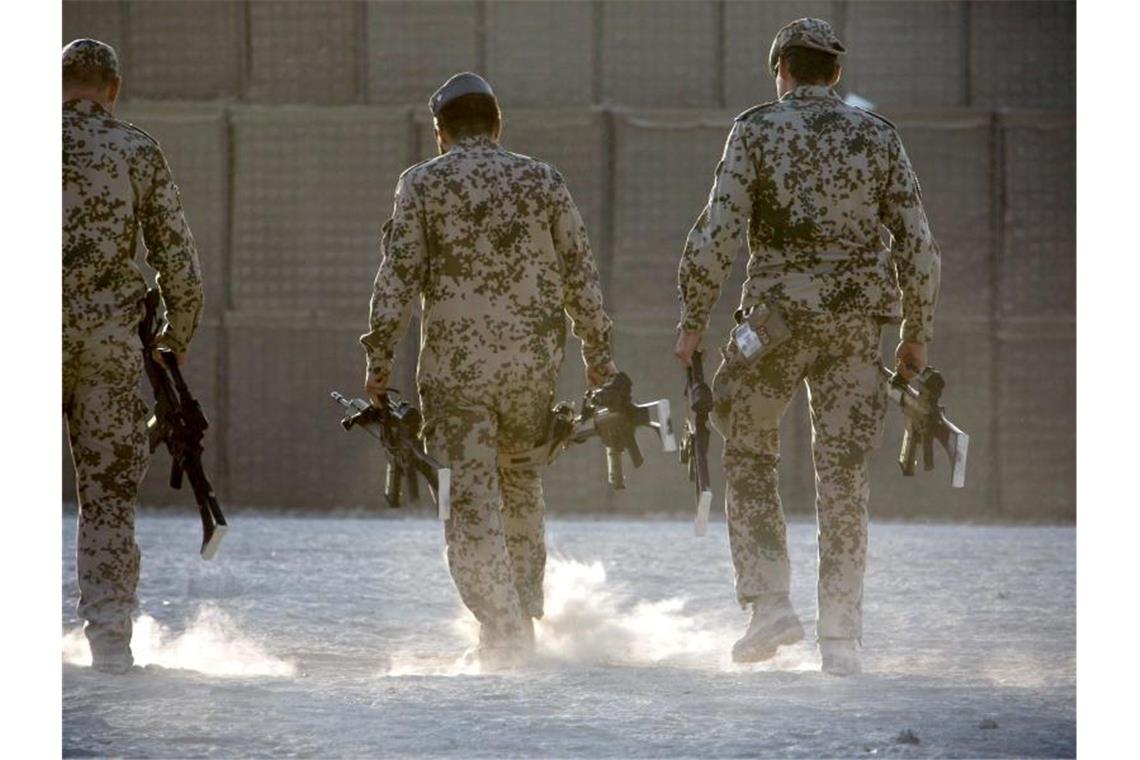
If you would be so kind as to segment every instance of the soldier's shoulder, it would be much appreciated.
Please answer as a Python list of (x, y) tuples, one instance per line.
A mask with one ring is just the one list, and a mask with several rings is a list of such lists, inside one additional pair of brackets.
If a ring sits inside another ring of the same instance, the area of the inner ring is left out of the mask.
[(749, 122), (761, 119), (766, 115), (779, 109), (782, 101), (774, 100), (758, 104), (751, 107), (742, 112), (735, 117), (734, 122)]
[(145, 130), (132, 122), (112, 118), (111, 122), (117, 129), (124, 140), (138, 147), (157, 150), (161, 152), (161, 147), (159, 141), (155, 137)]
[(430, 167), (439, 160), (442, 156), (437, 156), (431, 158), (425, 159), (406, 168), (399, 176), (398, 181), (406, 184), (414, 182), (423, 177), (426, 173), (430, 171)]
[(888, 129), (892, 132), (897, 132), (897, 126), (885, 116), (871, 110), (852, 105), (847, 105), (849, 109), (860, 117), (868, 120), (872, 123), (876, 123)]
[(564, 176), (556, 166), (549, 162), (544, 160), (514, 153), (527, 161), (526, 165), (547, 176), (553, 181), (560, 183), (564, 182)]
[(498, 153), (499, 159), (508, 165), (518, 177), (539, 177), (555, 183), (564, 183), (564, 178), (560, 171), (552, 164), (545, 160), (525, 154), (513, 152), (502, 148)]

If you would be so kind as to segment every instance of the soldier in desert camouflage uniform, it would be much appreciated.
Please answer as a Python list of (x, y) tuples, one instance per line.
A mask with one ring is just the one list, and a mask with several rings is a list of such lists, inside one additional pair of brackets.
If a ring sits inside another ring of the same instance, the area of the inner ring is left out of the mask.
[[(750, 252), (738, 319), (762, 301), (782, 311), (793, 334), (751, 365), (736, 361), (737, 344), (730, 340), (714, 382), (714, 421), (726, 440), (727, 517), (739, 602), (753, 607), (749, 629), (733, 648), (733, 659), (748, 663), (773, 657), (779, 646), (801, 640), (804, 631), (789, 601), (789, 567), (784, 516), (777, 489), (779, 419), (802, 381), (806, 381), (811, 410), (819, 531), (818, 634), (824, 671), (845, 674), (860, 670), (855, 644), (862, 636), (862, 601), (869, 491), (865, 459), (881, 438), (886, 393), (878, 373), (880, 324), (903, 317), (897, 364), (904, 377), (925, 367), (939, 280), (940, 254), (923, 210), (919, 186), (895, 127), (878, 115), (846, 105), (832, 89), (840, 76), (839, 57), (846, 50), (825, 21), (801, 18), (778, 31), (768, 59), (780, 99), (744, 111), (733, 124), (706, 206), (688, 236), (677, 276), (683, 312), (676, 354), (687, 366), (705, 330), (710, 312), (746, 233)], [(880, 232), (885, 225), (894, 241), (886, 248)]]
[(484, 665), (499, 665), (533, 646), (533, 619), (542, 617), (545, 551), (541, 478), (536, 469), (499, 469), (498, 453), (531, 450), (543, 436), (563, 356), (566, 313), (571, 317), (574, 334), (580, 338), (589, 383), (596, 386), (616, 372), (611, 351), (611, 322), (604, 311), (599, 280), (583, 222), (561, 175), (550, 165), (499, 147), (500, 114), (490, 86), (469, 72), (452, 77), (430, 100), (441, 155), (405, 170), (397, 184), (392, 218), (381, 229), (381, 262), (371, 298), (370, 332), (361, 337), (367, 353), (366, 390), (375, 403), (385, 388), (398, 339), (409, 322), (413, 299), (422, 295), (421, 343), (417, 376), (429, 452), (452, 467), (451, 516), (446, 525), (447, 561), (460, 595), (481, 625), (478, 654)]
[(137, 328), (142, 315), (146, 283), (135, 261), (135, 243), (140, 231), (148, 251), (146, 262), (157, 271), (168, 322), (157, 346), (171, 350), (183, 362), (203, 304), (198, 256), (167, 163), (156, 141), (141, 130), (111, 116), (121, 84), (115, 50), (96, 40), (78, 39), (63, 48), (62, 305), (63, 345), (63, 406), (76, 471), (79, 505), (77, 541), (78, 613), (83, 618), (95, 668), (108, 672), (126, 672), (133, 664), (130, 641), (140, 558), (134, 535), (134, 514), (137, 490), (149, 462), (145, 425), (147, 409), (139, 390), (143, 363)]

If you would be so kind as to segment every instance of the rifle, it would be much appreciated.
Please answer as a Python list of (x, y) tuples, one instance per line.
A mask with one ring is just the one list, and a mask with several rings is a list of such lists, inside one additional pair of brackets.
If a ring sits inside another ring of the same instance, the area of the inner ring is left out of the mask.
[(665, 452), (676, 450), (668, 399), (663, 399), (645, 404), (635, 404), (632, 399), (632, 381), (624, 372), (619, 372), (602, 386), (587, 391), (584, 395), (580, 413), (576, 415), (570, 402), (561, 402), (552, 409), (543, 443), (530, 451), (512, 453), (501, 452), (498, 463), (505, 469), (544, 466), (552, 463), (565, 448), (598, 437), (606, 449), (609, 485), (616, 490), (625, 489), (622, 454), (628, 452), (634, 467), (639, 467), (645, 462), (635, 437), (637, 427), (647, 427), (656, 431)]
[(346, 431), (358, 426), (378, 440), (384, 447), (387, 459), (385, 497), (390, 508), (398, 508), (402, 501), (402, 487), (406, 480), (409, 498), (416, 502), (419, 497), (418, 477), (423, 477), (435, 492), (438, 505), (438, 519), (445, 522), (450, 516), (450, 469), (428, 454), (420, 437), (422, 418), (420, 411), (403, 399), (397, 390), (387, 389), (382, 406), (376, 407), (360, 398), (350, 400), (334, 390), (330, 396), (347, 411), (340, 424)]
[(703, 352), (695, 351), (692, 356), (690, 365), (686, 370), (686, 393), (693, 416), (692, 420), (686, 419), (680, 454), (681, 463), (688, 466), (689, 480), (695, 484), (697, 499), (697, 511), (694, 526), (695, 536), (705, 536), (712, 499), (708, 462), (708, 449), (710, 436), (708, 420), (713, 407), (713, 394), (703, 376)]
[(944, 408), (939, 402), (946, 383), (938, 370), (928, 367), (913, 377), (911, 383), (881, 365), (880, 371), (887, 381), (888, 396), (898, 403), (905, 416), (906, 424), (898, 460), (903, 476), (914, 476), (918, 445), (922, 445), (924, 470), (932, 470), (934, 466), (933, 444), (936, 439), (946, 452), (951, 464), (951, 485), (955, 488), (964, 488), (969, 440), (969, 435), (957, 427), (946, 417)]
[(188, 478), (196, 500), (202, 524), (203, 538), (199, 554), (206, 560), (213, 558), (228, 527), (208, 477), (203, 468), (201, 457), (204, 450), (202, 443), (208, 422), (200, 404), (192, 395), (180, 371), (174, 353), (160, 349), (161, 363), (153, 355), (153, 347), (159, 333), (158, 311), (161, 300), (159, 290), (151, 288), (145, 298), (145, 313), (138, 329), (143, 348), (144, 366), (155, 400), (154, 414), (147, 421), (150, 452), (165, 444), (172, 460), (169, 484), (175, 490), (181, 490), (184, 474)]

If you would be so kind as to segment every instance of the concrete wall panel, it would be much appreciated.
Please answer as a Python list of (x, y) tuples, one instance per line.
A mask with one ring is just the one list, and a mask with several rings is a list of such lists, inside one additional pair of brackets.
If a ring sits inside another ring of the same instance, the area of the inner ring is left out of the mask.
[(550, 3), (488, 2), (487, 7), (486, 36), (487, 73), (496, 94), (504, 106), (549, 106), (588, 105), (594, 101), (594, 5), (584, 2)]
[(379, 261), (378, 238), (380, 228), (391, 213), (393, 192), (399, 175), (409, 163), (410, 122), (404, 109), (356, 108), (318, 110), (248, 108), (233, 112), (235, 159), (234, 173), (234, 222), (231, 282), (235, 306), (240, 309), (315, 309), (364, 314)]
[(1004, 225), (1005, 245), (1002, 256), (1000, 286), (1002, 314), (1007, 317), (1030, 316), (1062, 317), (1074, 314), (1076, 305), (1076, 156), (1075, 123), (1071, 117), (1049, 118), (1031, 114), (1005, 118), (1003, 133), (1006, 201)]
[(1076, 3), (1064, 1), (1038, 2), (971, 2), (969, 7), (970, 49), (970, 105), (991, 108), (1047, 108), (1071, 111), (1076, 109)]
[(849, 52), (844, 59), (844, 72), (840, 90), (856, 92), (881, 107), (897, 105), (924, 106), (966, 106), (968, 96), (967, 67), (967, 3), (936, 0), (931, 2), (848, 2), (845, 28), (839, 33)]
[(366, 5), (366, 23), (368, 87), (369, 102), (388, 104), (411, 104), (426, 110), (429, 97), (449, 76), (462, 71), (478, 71), (478, 5), (474, 2), (381, 2)]
[(719, 45), (720, 31), (719, 8), (716, 4), (668, 1), (651, 3), (629, 2), (605, 2), (603, 8), (602, 63), (603, 67), (602, 102), (641, 107), (715, 107), (720, 104)]
[(287, 2), (264, 0), (248, 4), (251, 43), (249, 97), (255, 102), (336, 104), (356, 102), (361, 99), (363, 40), (360, 24), (364, 6), (353, 2)]
[(130, 69), (126, 72), (133, 96), (142, 98), (207, 99), (238, 96), (241, 92), (245, 54), (245, 7), (241, 2), (226, 1), (203, 3), (170, 3), (134, 2), (129, 4), (128, 26), (131, 56)]

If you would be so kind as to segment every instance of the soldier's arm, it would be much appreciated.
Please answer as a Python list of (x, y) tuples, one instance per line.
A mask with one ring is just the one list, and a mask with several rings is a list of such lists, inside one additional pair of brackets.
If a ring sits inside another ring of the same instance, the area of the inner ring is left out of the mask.
[(882, 221), (893, 237), (891, 255), (902, 294), (903, 320), (900, 333), (904, 342), (925, 344), (933, 338), (933, 324), (940, 279), (940, 249), (931, 232), (922, 202), (920, 185), (901, 142), (896, 133), (891, 146), (892, 169), (880, 208)]
[(581, 340), (583, 360), (588, 369), (603, 368), (613, 360), (612, 341), (612, 322), (604, 309), (600, 280), (583, 221), (562, 177), (554, 172), (555, 183), (551, 216), (553, 243), (562, 263), (563, 277), (564, 308), (571, 320), (573, 334)]
[(417, 200), (410, 182), (405, 176), (397, 184), (392, 216), (382, 228), (380, 241), (381, 262), (375, 278), (370, 304), (369, 332), (359, 338), (366, 351), (367, 368), (370, 375), (388, 376), (399, 339), (409, 323), (414, 299), (422, 289), (426, 262), (426, 242)]
[(140, 203), (140, 224), (147, 250), (145, 262), (157, 272), (156, 281), (166, 308), (166, 324), (158, 338), (158, 344), (177, 353), (186, 352), (200, 319), (203, 306), (202, 278), (198, 254), (192, 235), (185, 218), (178, 189), (173, 180), (166, 159), (156, 144), (145, 149), (145, 170), (151, 173), (151, 181)]
[(685, 332), (700, 332), (706, 328), (708, 319), (740, 248), (751, 212), (751, 187), (756, 177), (755, 168), (749, 154), (743, 123), (738, 121), (734, 125), (727, 139), (721, 160), (717, 167), (707, 203), (688, 235), (678, 270), (678, 288), (682, 307), (681, 330)]

